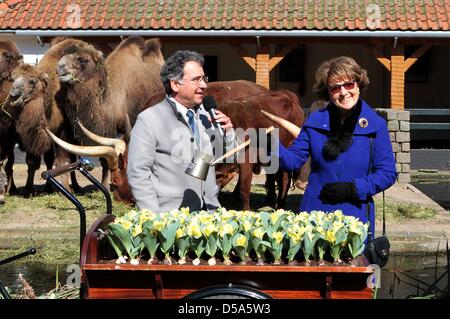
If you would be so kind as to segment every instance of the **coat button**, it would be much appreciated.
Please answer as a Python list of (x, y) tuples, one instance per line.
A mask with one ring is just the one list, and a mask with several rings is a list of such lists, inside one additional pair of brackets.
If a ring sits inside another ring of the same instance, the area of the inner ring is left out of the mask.
[(194, 138), (191, 137), (190, 140), (192, 142), (196, 141), (194, 139)]

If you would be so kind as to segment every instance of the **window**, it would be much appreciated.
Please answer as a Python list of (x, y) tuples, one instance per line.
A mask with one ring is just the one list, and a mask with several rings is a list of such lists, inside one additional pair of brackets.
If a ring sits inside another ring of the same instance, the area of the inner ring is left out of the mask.
[[(305, 84), (305, 49), (304, 45), (300, 45), (295, 48), (288, 53), (281, 61), (278, 66), (279, 69), (278, 76), (280, 82), (289, 82), (298, 83), (298, 92), (300, 95), (304, 95), (306, 89)], [(282, 48), (281, 46), (277, 49), (279, 50)]]
[[(428, 81), (430, 65), (431, 57), (431, 52), (432, 48), (430, 48), (406, 71), (405, 78), (405, 83), (427, 83)], [(411, 54), (415, 52), (420, 46), (416, 45), (412, 45), (408, 46), (405, 46), (405, 59), (411, 56)]]
[(207, 75), (209, 79), (209, 82), (213, 82), (218, 81), (218, 66), (217, 62), (218, 62), (217, 56), (204, 56), (205, 62), (203, 69), (204, 69), (205, 75)]

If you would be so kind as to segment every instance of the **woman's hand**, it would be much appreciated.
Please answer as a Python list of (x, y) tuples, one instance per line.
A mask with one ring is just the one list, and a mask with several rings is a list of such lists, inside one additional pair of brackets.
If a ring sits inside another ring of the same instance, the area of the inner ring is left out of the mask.
[(356, 199), (357, 193), (356, 185), (352, 182), (337, 182), (335, 183), (325, 183), (321, 190), (319, 198), (320, 198), (322, 202), (327, 203), (334, 204), (346, 202), (350, 202)]

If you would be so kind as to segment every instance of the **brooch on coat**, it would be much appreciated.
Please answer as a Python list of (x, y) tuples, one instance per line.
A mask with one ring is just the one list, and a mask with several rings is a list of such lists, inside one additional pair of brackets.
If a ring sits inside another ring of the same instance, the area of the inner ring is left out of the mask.
[(365, 128), (368, 126), (368, 120), (365, 118), (360, 118), (358, 122), (360, 127)]

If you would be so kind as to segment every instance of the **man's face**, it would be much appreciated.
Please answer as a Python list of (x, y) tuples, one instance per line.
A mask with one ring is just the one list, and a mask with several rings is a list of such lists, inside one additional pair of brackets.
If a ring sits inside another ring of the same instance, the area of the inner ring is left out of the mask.
[(173, 92), (175, 100), (187, 108), (191, 108), (202, 103), (204, 92), (207, 86), (206, 82), (204, 80), (205, 75), (202, 66), (198, 62), (190, 61), (185, 64), (184, 69), (183, 81), (171, 81), (171, 85)]

